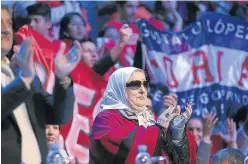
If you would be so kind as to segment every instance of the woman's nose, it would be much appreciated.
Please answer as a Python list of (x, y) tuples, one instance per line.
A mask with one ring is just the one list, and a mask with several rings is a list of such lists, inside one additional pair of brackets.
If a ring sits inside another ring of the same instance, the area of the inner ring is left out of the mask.
[(146, 89), (142, 84), (139, 91), (141, 93), (145, 93)]
[(97, 55), (97, 53), (96, 52), (92, 52), (92, 57), (96, 57)]
[(195, 137), (197, 136), (197, 132), (198, 131), (194, 130), (192, 132)]

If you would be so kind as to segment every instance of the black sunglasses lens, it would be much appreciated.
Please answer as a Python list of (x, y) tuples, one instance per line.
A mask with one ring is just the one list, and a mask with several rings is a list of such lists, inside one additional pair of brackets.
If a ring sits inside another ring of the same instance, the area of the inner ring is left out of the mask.
[(146, 89), (147, 89), (149, 85), (148, 81), (144, 81), (143, 84)]
[(134, 90), (136, 90), (140, 88), (141, 86), (141, 81), (133, 81), (128, 84), (130, 84), (130, 88)]
[[(132, 81), (128, 83), (127, 84), (126, 86), (131, 88), (132, 90), (136, 90), (140, 88), (142, 84), (142, 82), (140, 81)], [(149, 83), (148, 85), (148, 81), (144, 81), (143, 84), (143, 85), (147, 90)]]

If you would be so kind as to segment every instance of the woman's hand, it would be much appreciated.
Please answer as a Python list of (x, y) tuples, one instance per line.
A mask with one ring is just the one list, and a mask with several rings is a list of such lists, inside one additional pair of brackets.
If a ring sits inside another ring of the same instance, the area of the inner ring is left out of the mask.
[(227, 126), (226, 124), (227, 130), (227, 134), (224, 135), (222, 132), (219, 132), (219, 136), (228, 144), (228, 148), (229, 147), (237, 149), (237, 136), (236, 123), (232, 120), (234, 119), (231, 119), (227, 118)]
[(178, 96), (176, 94), (172, 93), (171, 93), (168, 95), (164, 96), (163, 105), (166, 107), (164, 108), (169, 108), (170, 105), (175, 105), (176, 107), (178, 100)]
[(186, 110), (183, 114), (182, 112), (182, 116), (185, 118), (186, 122), (189, 120), (192, 114), (192, 110), (193, 112), (192, 108), (192, 104), (191, 103), (187, 103)]
[[(169, 128), (170, 123), (173, 118), (179, 114), (180, 114), (180, 106), (178, 105), (176, 110), (176, 106), (174, 105), (170, 105), (168, 109), (164, 110), (164, 112), (158, 117), (157, 124), (163, 127), (166, 134), (168, 128)], [(179, 106), (179, 110), (178, 108)]]
[(210, 142), (210, 138), (212, 134), (212, 130), (214, 126), (218, 120), (218, 117), (217, 119), (216, 114), (211, 112), (212, 113), (207, 113), (204, 118), (203, 125), (203, 140), (207, 142)]

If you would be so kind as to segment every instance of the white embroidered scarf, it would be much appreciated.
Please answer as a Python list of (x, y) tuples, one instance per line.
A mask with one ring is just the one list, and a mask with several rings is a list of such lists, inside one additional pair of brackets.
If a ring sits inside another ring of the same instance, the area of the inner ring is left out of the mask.
[(101, 103), (100, 106), (102, 110), (111, 109), (118, 109), (125, 118), (130, 119), (134, 119), (129, 114), (125, 114), (126, 112), (131, 113), (135, 113), (137, 119), (139, 123), (139, 125), (142, 125), (146, 127), (153, 125), (155, 121), (154, 120), (154, 116), (150, 113), (146, 107), (143, 108), (145, 109), (141, 111), (137, 111), (133, 110), (128, 101), (126, 95), (126, 82), (127, 82), (134, 71), (138, 70), (138, 68), (130, 67), (125, 67), (117, 70), (111, 75), (108, 82), (107, 87), (105, 90), (103, 98)]

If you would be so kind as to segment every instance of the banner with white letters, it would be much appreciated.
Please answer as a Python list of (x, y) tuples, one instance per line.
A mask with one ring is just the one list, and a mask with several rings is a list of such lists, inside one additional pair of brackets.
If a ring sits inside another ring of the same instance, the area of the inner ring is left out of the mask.
[(248, 23), (239, 18), (213, 13), (204, 13), (198, 21), (192, 24), (179, 33), (168, 31), (160, 31), (155, 28), (144, 20), (139, 20), (138, 25), (143, 42), (142, 47), (142, 54), (145, 62), (144, 66), (148, 73), (151, 83), (156, 84), (162, 84), (168, 87), (170, 91), (176, 93), (179, 98), (179, 104), (183, 106), (190, 101), (193, 103), (194, 115), (199, 116), (203, 116), (204, 112), (209, 111), (213, 111), (217, 113), (219, 118), (223, 120), (230, 115), (239, 107), (243, 105), (248, 105)]

